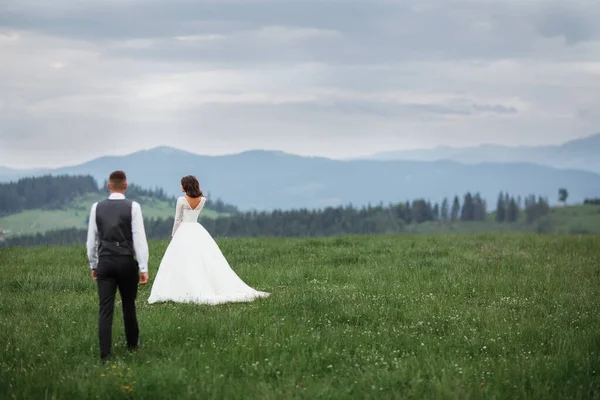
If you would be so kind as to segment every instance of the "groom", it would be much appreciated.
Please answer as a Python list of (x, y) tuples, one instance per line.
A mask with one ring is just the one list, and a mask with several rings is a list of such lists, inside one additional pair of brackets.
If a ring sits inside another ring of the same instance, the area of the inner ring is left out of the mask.
[[(138, 284), (145, 285), (148, 281), (148, 262), (149, 254), (141, 208), (138, 203), (126, 199), (124, 194), (128, 187), (126, 175), (123, 171), (116, 171), (110, 174), (108, 185), (110, 196), (106, 200), (93, 204), (90, 214), (87, 242), (87, 251), (93, 279), (97, 281), (99, 304), (99, 322), (98, 329), (101, 361), (105, 362), (109, 358), (112, 344), (112, 327), (115, 298), (117, 287), (121, 296), (127, 345), (132, 350), (139, 346), (139, 330), (136, 314), (135, 301), (137, 294)], [(138, 268), (141, 273), (138, 279)]]

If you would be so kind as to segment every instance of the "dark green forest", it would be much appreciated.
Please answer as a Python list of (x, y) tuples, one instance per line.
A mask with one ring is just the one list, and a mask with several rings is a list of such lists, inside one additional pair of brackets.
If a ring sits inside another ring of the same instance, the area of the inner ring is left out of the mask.
[[(206, 207), (228, 215), (217, 218), (201, 218), (201, 223), (214, 237), (264, 236), (287, 237), (308, 237), (356, 234), (389, 234), (405, 232), (407, 226), (432, 221), (452, 222), (457, 221), (484, 221), (493, 217), (499, 223), (513, 223), (521, 220), (529, 224), (549, 214), (550, 208), (547, 200), (538, 196), (531, 195), (523, 199), (504, 193), (499, 194), (495, 217), (489, 216), (486, 203), (479, 194), (466, 193), (462, 197), (444, 198), (440, 204), (421, 199), (386, 205), (380, 204), (357, 208), (352, 206), (330, 207), (319, 210), (277, 210), (270, 212), (242, 212), (220, 200), (208, 203)], [(91, 177), (82, 176), (74, 177), (54, 177), (28, 178), (16, 183), (4, 184), (0, 189), (0, 212), (6, 213), (32, 208), (66, 207), (75, 196), (86, 193), (103, 191)], [(8, 237), (2, 244), (8, 246), (63, 245), (85, 242), (86, 230), (73, 228), (46, 232), (42, 234)], [(145, 219), (146, 232), (149, 239), (164, 239), (170, 237), (173, 224), (173, 218)], [(131, 185), (127, 192), (127, 197), (141, 202), (142, 208), (144, 199), (155, 198), (167, 201), (174, 205), (176, 199), (166, 196), (162, 189), (149, 190)]]
[(99, 188), (95, 180), (90, 176), (41, 176), (43, 177), (25, 178), (15, 182), (0, 184), (0, 215), (7, 215), (16, 213), (24, 210), (40, 208), (43, 209), (57, 209), (69, 205), (75, 197), (88, 193), (95, 192), (99, 192)]
[[(8, 215), (31, 209), (44, 209), (48, 210), (68, 208), (74, 199), (79, 196), (91, 193), (108, 194), (105, 181), (101, 187), (92, 176), (72, 176), (68, 175), (56, 176), (47, 175), (39, 177), (24, 178), (16, 182), (0, 183), (0, 216)], [(126, 195), (129, 199), (141, 202), (145, 199), (152, 198), (170, 203), (174, 206), (176, 201), (174, 197), (168, 196), (162, 188), (146, 189), (134, 184), (129, 184)], [(206, 204), (207, 208), (220, 213), (237, 213), (237, 207), (224, 203), (221, 199), (213, 200), (209, 198)]]

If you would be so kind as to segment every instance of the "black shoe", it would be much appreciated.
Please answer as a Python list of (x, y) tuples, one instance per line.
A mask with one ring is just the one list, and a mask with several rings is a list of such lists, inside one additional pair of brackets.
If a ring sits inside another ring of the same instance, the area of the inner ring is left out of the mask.
[(101, 356), (101, 360), (100, 361), (102, 365), (104, 365), (109, 361), (110, 357), (110, 355), (105, 355), (107, 356)]
[(129, 351), (134, 351), (138, 349), (140, 345), (140, 338), (138, 335), (138, 339), (136, 344), (134, 345), (129, 345), (128, 343), (127, 347)]

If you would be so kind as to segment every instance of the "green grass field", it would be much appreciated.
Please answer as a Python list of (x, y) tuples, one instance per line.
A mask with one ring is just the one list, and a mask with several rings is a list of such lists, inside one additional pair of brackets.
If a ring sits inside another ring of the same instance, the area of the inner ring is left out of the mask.
[[(35, 399), (135, 398), (146, 399), (280, 399), (285, 398), (368, 399), (397, 398), (420, 399), (600, 399), (600, 236), (498, 235), (472, 236), (409, 236), (314, 239), (228, 239), (219, 243), (236, 272), (253, 287), (272, 292), (270, 298), (246, 304), (203, 306), (172, 304), (148, 305), (149, 285), (140, 289), (138, 308), (143, 347), (133, 355), (125, 351), (120, 309), (115, 316), (113, 361), (106, 366), (99, 365), (96, 333), (97, 297), (83, 248), (0, 248), (0, 398)], [(151, 243), (151, 275), (155, 273), (167, 243)]]
[[(0, 227), (11, 235), (23, 235), (28, 234), (43, 233), (48, 231), (69, 228), (87, 228), (87, 219), (91, 205), (95, 202), (103, 198), (101, 195), (89, 194), (80, 197), (74, 200), (70, 207), (62, 210), (44, 210), (40, 209), (28, 210), (2, 217), (0, 217)], [(174, 206), (165, 201), (158, 200), (154, 198), (148, 198), (139, 201), (142, 207), (144, 218), (160, 218), (173, 217), (175, 213)], [(220, 214), (207, 208), (202, 211), (202, 218), (215, 218)]]

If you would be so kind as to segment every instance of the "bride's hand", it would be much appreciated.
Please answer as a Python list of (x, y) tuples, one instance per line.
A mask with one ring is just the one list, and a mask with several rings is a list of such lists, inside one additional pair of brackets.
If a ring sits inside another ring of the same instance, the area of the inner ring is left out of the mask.
[(146, 285), (148, 281), (149, 277), (148, 273), (146, 272), (140, 274), (139, 283), (141, 285)]

